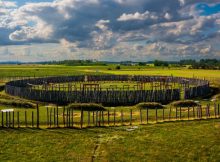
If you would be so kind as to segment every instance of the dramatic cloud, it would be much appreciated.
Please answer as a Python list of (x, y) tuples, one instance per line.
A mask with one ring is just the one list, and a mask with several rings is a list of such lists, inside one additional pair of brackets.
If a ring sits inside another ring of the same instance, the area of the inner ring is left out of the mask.
[[(177, 59), (181, 57), (189, 57), (196, 58), (210, 56), (219, 57), (219, 47), (213, 42), (219, 39), (220, 31), (220, 13), (218, 10), (219, 0), (202, 0), (198, 1), (192, 0), (141, 0), (137, 1), (133, 0), (58, 0), (43, 2), (26, 3), (22, 5), (15, 1), (8, 1), (0, 2), (0, 46), (15, 45), (19, 46), (37, 44), (59, 44), (62, 48), (64, 53), (74, 53), (76, 54), (80, 51), (88, 57), (96, 57), (104, 59), (116, 58), (129, 59), (134, 58), (139, 59), (160, 57)], [(8, 51), (4, 53), (10, 53), (10, 46), (7, 46)]]

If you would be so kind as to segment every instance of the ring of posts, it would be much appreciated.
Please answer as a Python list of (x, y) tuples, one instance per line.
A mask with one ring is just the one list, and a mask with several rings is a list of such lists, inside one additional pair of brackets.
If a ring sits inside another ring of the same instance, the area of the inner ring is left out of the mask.
[(60, 104), (75, 103), (100, 103), (104, 105), (110, 105), (114, 106), (119, 105), (134, 105), (141, 102), (159, 102), (164, 104), (175, 100), (186, 99), (191, 99), (197, 97), (201, 97), (206, 95), (210, 92), (209, 81), (195, 78), (190, 78), (167, 76), (151, 76), (137, 75), (133, 76), (129, 75), (81, 75), (79, 76), (64, 76), (54, 77), (34, 78), (11, 81), (5, 84), (5, 92), (11, 95), (31, 100)]

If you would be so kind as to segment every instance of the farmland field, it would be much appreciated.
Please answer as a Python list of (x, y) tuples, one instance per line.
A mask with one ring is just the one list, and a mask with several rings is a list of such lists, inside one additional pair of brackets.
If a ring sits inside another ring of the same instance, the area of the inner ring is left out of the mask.
[[(129, 130), (131, 126), (113, 127), (109, 127), (80, 129), (48, 129), (44, 128), (40, 129), (23, 128), (19, 129), (4, 129), (0, 128), (0, 161), (28, 161), (56, 161), (133, 161), (218, 161), (220, 158), (220, 119), (210, 119), (208, 120), (184, 121), (170, 122), (158, 124), (139, 125)], [(4, 85), (7, 81), (17, 77), (33, 77), (65, 75), (100, 74), (115, 74), (138, 75), (167, 75), (187, 77), (196, 77), (209, 79), (216, 87), (219, 86), (220, 74), (220, 70), (197, 70), (182, 68), (159, 68), (139, 66), (121, 66), (120, 70), (115, 69), (116, 65), (100, 66), (72, 66), (50, 65), (5, 65), (0, 67), (0, 85)], [(32, 108), (27, 109), (23, 107), (19, 108), (8, 105), (0, 104), (0, 109), (12, 108), (21, 111), (21, 123), (24, 118), (24, 112), (30, 113), (36, 109)], [(125, 118), (129, 116), (129, 109), (137, 110), (133, 107), (109, 107), (108, 110), (116, 109), (124, 111)], [(0, 100), (12, 101), (16, 100), (20, 101), (20, 99), (8, 96), (4, 92), (0, 92)], [(40, 105), (40, 110), (42, 123), (46, 123), (46, 109), (45, 105)], [(204, 100), (198, 99), (203, 106), (210, 102), (210, 99)], [(154, 110), (148, 112), (153, 120)], [(158, 114), (161, 118), (162, 110), (158, 110)], [(168, 104), (165, 113), (167, 116), (169, 106)], [(81, 120), (78, 116), (76, 114), (76, 120)], [(183, 113), (182, 115), (188, 115)]]

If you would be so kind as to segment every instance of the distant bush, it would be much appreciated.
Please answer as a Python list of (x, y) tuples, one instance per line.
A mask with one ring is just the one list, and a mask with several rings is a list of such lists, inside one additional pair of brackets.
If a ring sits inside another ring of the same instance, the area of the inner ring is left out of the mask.
[(74, 104), (69, 104), (67, 107), (67, 108), (77, 110), (92, 111), (104, 111), (106, 110), (102, 105), (93, 103), (72, 103)]
[(159, 104), (161, 103), (151, 102), (143, 102), (136, 105), (136, 107), (140, 109), (148, 109), (146, 108), (153, 109), (158, 108), (159, 109), (163, 108), (163, 105)]
[(122, 68), (119, 66), (120, 65), (116, 66), (116, 70), (120, 70)]
[(30, 102), (21, 101), (15, 100), (1, 99), (0, 100), (0, 104), (3, 105), (12, 106), (16, 107), (29, 108), (35, 108), (35, 104), (34, 104)]
[(3, 91), (5, 87), (4, 85), (0, 85), (0, 91)]
[(171, 105), (175, 106), (176, 107), (189, 107), (198, 106), (199, 104), (192, 100), (183, 100), (179, 101), (176, 101), (171, 103)]

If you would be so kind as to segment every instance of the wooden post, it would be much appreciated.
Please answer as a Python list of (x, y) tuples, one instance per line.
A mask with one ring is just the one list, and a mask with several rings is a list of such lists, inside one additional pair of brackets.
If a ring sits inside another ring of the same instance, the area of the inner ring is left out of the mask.
[(58, 104), (57, 107), (57, 112), (56, 110), (57, 115), (56, 113), (57, 118), (56, 119), (57, 123), (56, 124), (58, 128), (59, 126), (59, 113)]
[(93, 110), (92, 115), (93, 125), (95, 125), (95, 119), (94, 112)]
[(180, 105), (180, 119), (181, 121), (182, 113), (182, 107)]
[(69, 127), (71, 127), (71, 109), (69, 109)]
[(115, 120), (116, 110), (114, 108), (114, 127), (115, 125)]
[(52, 119), (51, 115), (52, 117), (52, 109), (50, 109), (50, 127), (51, 129), (52, 122), (51, 117)]
[(190, 109), (188, 105), (188, 121), (190, 117), (190, 113), (189, 109)]
[(48, 106), (47, 109), (47, 128), (49, 125), (49, 117)]
[(83, 109), (81, 109), (81, 116), (80, 127), (82, 130), (83, 126)]
[(39, 120), (40, 116), (39, 115), (39, 105), (37, 103), (37, 128), (39, 128), (39, 122), (40, 124)]
[(20, 124), (19, 115), (19, 110), (17, 113), (17, 122), (18, 128), (20, 128)]
[(11, 127), (11, 114), (9, 110), (9, 127)]
[(206, 116), (206, 120), (208, 117), (208, 104), (205, 108)]
[(149, 121), (149, 111), (147, 107), (146, 117), (147, 115), (147, 125)]
[(193, 118), (195, 118), (195, 107), (193, 105)]
[(140, 122), (142, 125), (142, 110), (140, 108)]
[(171, 117), (171, 110), (172, 110), (170, 105), (169, 114), (169, 121)]
[(96, 116), (95, 114), (96, 119), (95, 122), (95, 126), (98, 126), (98, 111), (96, 111)]
[(162, 110), (163, 108), (163, 113), (162, 111), (163, 115), (162, 113), (163, 117), (163, 122), (165, 119), (165, 114), (164, 110), (165, 111), (163, 106)]
[(15, 120), (14, 116), (15, 118), (14, 114), (15, 116), (14, 112), (14, 110), (12, 116), (13, 114), (12, 125), (13, 129), (14, 127), (14, 118)]
[(24, 116), (24, 120), (26, 129), (28, 127), (27, 124), (27, 111), (25, 109)]
[(99, 116), (98, 115), (99, 123), (98, 121), (99, 124), (99, 128), (101, 125), (101, 111), (98, 112)]
[(218, 103), (218, 119), (219, 117), (220, 109), (220, 105)]
[(132, 125), (132, 109), (130, 109), (130, 125)]
[(1, 113), (2, 117), (2, 122), (1, 120), (2, 123), (2, 127), (4, 127), (4, 112)]
[(104, 111), (102, 111), (102, 124), (104, 127)]
[(54, 108), (53, 116), (54, 120), (54, 127), (56, 127), (56, 109)]
[(176, 121), (178, 117), (178, 107), (176, 105)]
[(63, 122), (65, 128), (65, 107), (63, 107)]
[(214, 115), (216, 119), (216, 103), (214, 103)]
[(110, 118), (110, 114), (108, 109), (108, 126), (110, 123), (110, 119), (109, 121)]
[(72, 128), (74, 125), (74, 113), (72, 108), (71, 110), (71, 114), (72, 120), (71, 118), (72, 124)]
[(69, 117), (69, 109), (67, 107), (66, 114), (66, 127), (69, 127), (69, 121), (68, 123)]
[(155, 109), (156, 113), (155, 116), (156, 118), (155, 119), (157, 124), (158, 120), (158, 116), (157, 107)]
[(34, 127), (34, 112), (32, 110), (32, 127)]
[(88, 111), (88, 126), (90, 126), (90, 111)]
[(5, 115), (6, 113), (6, 126), (8, 129), (8, 112), (6, 111)]
[(123, 110), (121, 110), (121, 125), (123, 125)]
[(202, 104), (200, 107), (200, 117), (202, 120), (203, 115), (202, 108)]

